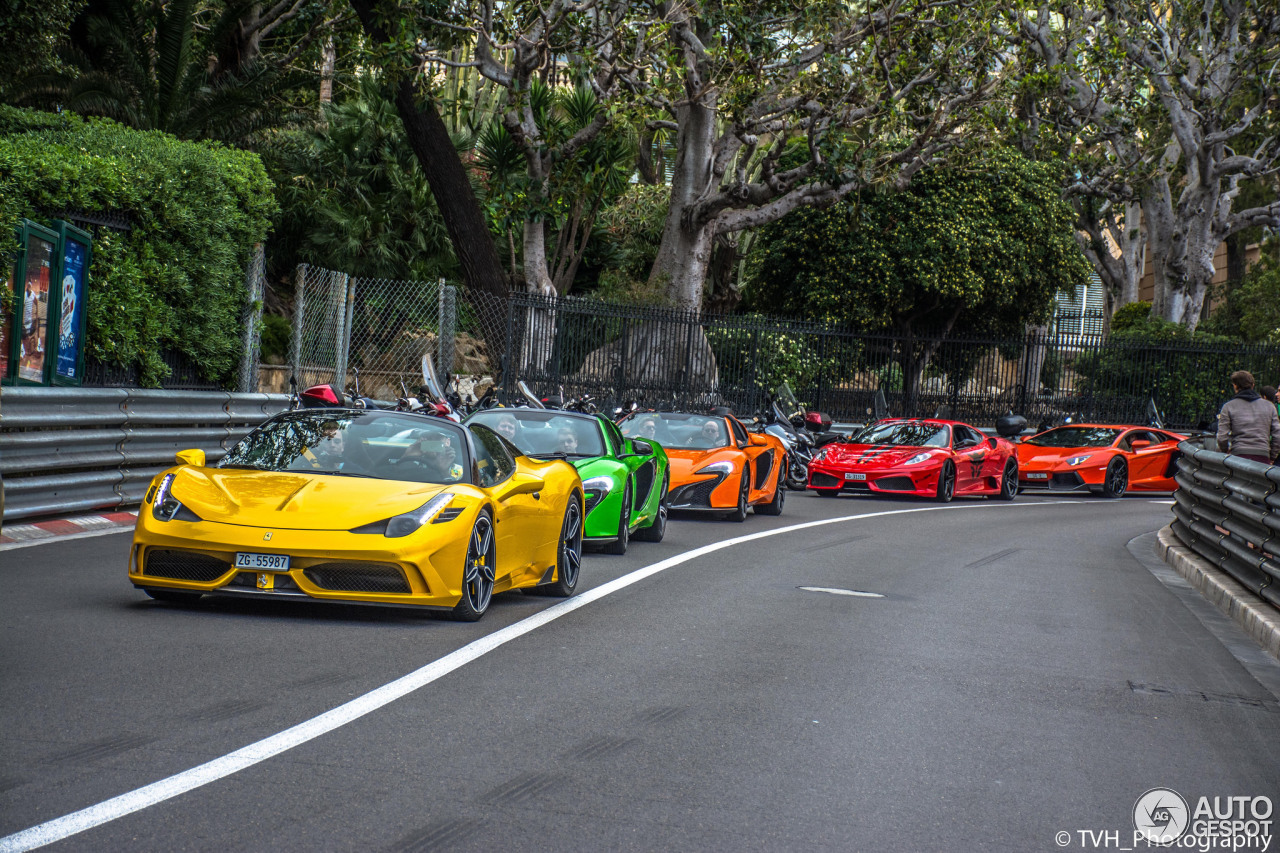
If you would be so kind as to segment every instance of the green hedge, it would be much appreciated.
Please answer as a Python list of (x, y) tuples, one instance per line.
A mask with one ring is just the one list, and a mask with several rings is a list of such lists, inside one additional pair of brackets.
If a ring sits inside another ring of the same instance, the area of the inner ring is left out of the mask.
[[(137, 369), (143, 385), (158, 386), (168, 373), (159, 353), (169, 348), (195, 360), (208, 380), (228, 382), (239, 360), (242, 330), (240, 318), (246, 295), (243, 270), (253, 245), (265, 237), (276, 208), (271, 183), (257, 155), (206, 142), (187, 142), (159, 132), (138, 132), (108, 120), (0, 107), (0, 235), (9, 235), (23, 216), (45, 224), (66, 210), (128, 213), (134, 227), (127, 233), (97, 230), (90, 273), (87, 357)], [(0, 255), (11, 258), (15, 245), (5, 236)]]

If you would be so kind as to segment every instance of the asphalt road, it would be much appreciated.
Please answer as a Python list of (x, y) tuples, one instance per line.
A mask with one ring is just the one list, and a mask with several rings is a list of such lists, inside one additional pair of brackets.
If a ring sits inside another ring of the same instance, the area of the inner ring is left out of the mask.
[[(781, 531), (678, 562), (547, 622), (332, 731), (189, 791), (69, 836), (48, 850), (1056, 850), (1055, 833), (1097, 830), (1131, 836), (1134, 801), (1151, 787), (1171, 787), (1186, 796), (1280, 795), (1280, 703), (1125, 545), (1168, 522), (1168, 504), (1138, 496), (1115, 501), (1021, 497), (1013, 504), (961, 500), (950, 505), (792, 494), (781, 518), (751, 517), (744, 523), (674, 519), (662, 544), (634, 543), (626, 557), (588, 556), (583, 571), (584, 592), (695, 548), (748, 534)], [(470, 625), (389, 609), (224, 600), (189, 608), (150, 601), (125, 580), (127, 533), (0, 552), (0, 835), (10, 835), (165, 779), (293, 727), (552, 607), (554, 600), (514, 593), (498, 596), (484, 621)], [(805, 521), (864, 516), (786, 532)], [(802, 587), (878, 594), (880, 598), (811, 591)]]

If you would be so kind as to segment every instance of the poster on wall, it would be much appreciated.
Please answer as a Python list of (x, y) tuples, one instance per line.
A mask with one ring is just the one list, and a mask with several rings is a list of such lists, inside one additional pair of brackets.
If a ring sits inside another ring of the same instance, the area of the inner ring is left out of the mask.
[(45, 377), (47, 325), (49, 313), (50, 288), (56, 243), (31, 234), (27, 243), (27, 258), (23, 288), (22, 320), (20, 326), (21, 339), (19, 344), (18, 377), (33, 382), (43, 382)]
[(76, 240), (64, 239), (64, 252), (58, 297), (60, 304), (55, 373), (59, 378), (77, 380), (82, 346), (81, 336), (84, 302), (87, 247)]

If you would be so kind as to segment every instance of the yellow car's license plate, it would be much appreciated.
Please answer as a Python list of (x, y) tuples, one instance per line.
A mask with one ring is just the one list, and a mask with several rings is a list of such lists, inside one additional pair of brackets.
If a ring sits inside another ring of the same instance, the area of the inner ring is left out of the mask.
[(288, 555), (249, 553), (241, 553), (235, 555), (235, 567), (261, 570), (288, 571), (290, 560)]

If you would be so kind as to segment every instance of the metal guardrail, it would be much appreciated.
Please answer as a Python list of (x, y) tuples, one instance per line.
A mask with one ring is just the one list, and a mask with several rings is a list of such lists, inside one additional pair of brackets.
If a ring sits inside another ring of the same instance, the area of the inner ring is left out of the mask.
[(211, 462), (220, 459), (228, 449), (252, 428), (288, 406), (287, 395), (168, 391), (116, 388), (63, 388), (7, 387), (0, 393), (0, 472), (4, 478), (4, 517), (6, 521), (70, 512), (114, 508), (139, 503), (153, 476), (174, 463), (174, 453), (189, 448), (203, 448)]
[(1179, 487), (1175, 494), (1173, 532), (1185, 545), (1273, 605), (1280, 608), (1280, 467), (1204, 449), (1192, 440), (1178, 445), (1182, 453), (1175, 477)]

